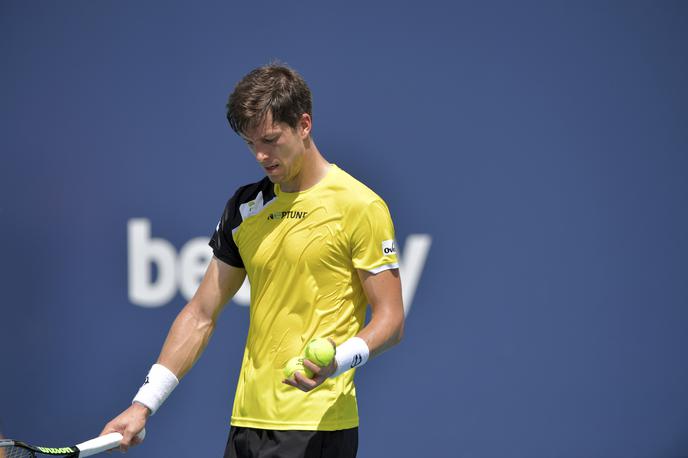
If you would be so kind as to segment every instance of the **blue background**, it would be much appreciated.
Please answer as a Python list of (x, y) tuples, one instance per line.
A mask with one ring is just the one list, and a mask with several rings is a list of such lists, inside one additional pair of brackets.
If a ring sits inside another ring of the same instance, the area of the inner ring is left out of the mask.
[[(242, 141), (227, 127), (223, 109), (233, 85), (250, 69), (278, 58), (302, 72), (314, 94), (314, 137), (325, 156), (375, 189), (390, 204), (401, 248), (409, 234), (430, 234), (433, 242), (416, 292), (402, 344), (357, 372), (361, 418), (360, 457), (675, 457), (688, 455), (688, 88), (688, 4), (681, 1), (639, 2), (308, 2), (34, 1), (4, 0), (0, 3), (0, 279), (2, 302), (0, 419), (4, 435), (40, 444), (65, 445), (96, 435), (107, 421), (126, 407), (157, 354), (171, 322), (185, 301), (180, 295), (164, 307), (143, 308), (130, 303), (127, 293), (127, 220), (148, 217), (154, 237), (168, 239), (178, 249), (191, 238), (210, 236), (226, 200), (237, 186), (260, 179), (261, 173)], [(221, 456), (247, 328), (247, 309), (233, 304), (226, 308), (206, 353), (148, 426), (148, 439), (129, 456)]]

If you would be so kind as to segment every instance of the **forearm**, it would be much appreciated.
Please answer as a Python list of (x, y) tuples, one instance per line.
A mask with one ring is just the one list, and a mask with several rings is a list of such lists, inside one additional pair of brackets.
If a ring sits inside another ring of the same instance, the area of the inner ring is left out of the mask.
[(206, 347), (215, 327), (215, 321), (211, 318), (205, 316), (190, 302), (179, 313), (171, 327), (157, 362), (169, 369), (180, 379), (191, 369)]
[[(370, 358), (375, 357), (399, 343), (403, 337), (404, 321), (403, 314), (395, 313), (379, 313), (373, 314), (371, 321), (356, 335), (365, 341), (370, 351)], [(382, 310), (388, 310), (387, 308)]]
[(122, 444), (123, 450), (131, 445), (134, 437), (144, 426), (148, 415), (155, 413), (175, 388), (181, 379), (191, 368), (203, 352), (212, 334), (217, 319), (223, 307), (240, 287), (246, 275), (245, 269), (227, 265), (213, 257), (199, 287), (191, 301), (182, 309), (171, 326), (157, 362), (150, 369), (144, 383), (137, 393), (131, 406), (105, 426), (103, 434), (113, 431), (121, 432), (124, 437)]
[(364, 291), (371, 307), (372, 315), (371, 321), (356, 335), (365, 342), (369, 351), (369, 357), (375, 357), (400, 342), (403, 335), (404, 323), (404, 317), (401, 284), (398, 269), (392, 269), (375, 274), (365, 271), (358, 271)]

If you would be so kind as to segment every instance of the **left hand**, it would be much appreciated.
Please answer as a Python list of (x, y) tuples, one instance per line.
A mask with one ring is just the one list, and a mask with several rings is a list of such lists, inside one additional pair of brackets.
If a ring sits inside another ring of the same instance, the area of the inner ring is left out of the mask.
[[(285, 379), (281, 382), (306, 392), (308, 392), (318, 387), (328, 378), (335, 373), (336, 369), (337, 369), (336, 358), (333, 357), (331, 362), (328, 366), (320, 367), (309, 360), (304, 358), (303, 365), (313, 372), (312, 378), (307, 378), (302, 372), (294, 372), (294, 380), (289, 379)], [(330, 339), (328, 339), (334, 346), (334, 342)], [(336, 352), (336, 345), (335, 347), (335, 354)]]

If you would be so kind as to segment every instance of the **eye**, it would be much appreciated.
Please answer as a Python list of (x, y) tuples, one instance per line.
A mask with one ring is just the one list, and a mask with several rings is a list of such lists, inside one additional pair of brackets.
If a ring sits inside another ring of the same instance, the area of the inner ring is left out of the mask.
[(264, 138), (264, 143), (268, 144), (272, 144), (275, 143), (276, 139), (277, 138), (266, 138), (265, 140)]

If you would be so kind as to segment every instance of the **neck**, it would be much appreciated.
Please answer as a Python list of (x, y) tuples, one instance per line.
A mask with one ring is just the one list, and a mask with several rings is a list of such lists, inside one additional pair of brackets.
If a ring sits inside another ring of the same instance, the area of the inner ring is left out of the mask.
[(326, 175), (330, 165), (327, 161), (321, 154), (312, 140), (310, 140), (310, 144), (307, 148), (303, 158), (303, 162), (300, 170), (297, 176), (292, 180), (280, 184), (281, 190), (285, 192), (299, 192), (310, 188), (318, 183)]

